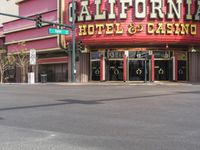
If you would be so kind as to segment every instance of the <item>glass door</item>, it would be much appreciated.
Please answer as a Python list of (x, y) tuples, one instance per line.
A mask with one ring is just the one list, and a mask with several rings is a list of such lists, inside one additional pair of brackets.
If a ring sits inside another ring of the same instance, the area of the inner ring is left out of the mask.
[(109, 63), (109, 80), (112, 81), (122, 81), (123, 79), (123, 60), (110, 60)]
[[(132, 81), (144, 81), (145, 79), (145, 60), (129, 60), (129, 80)], [(149, 72), (149, 67), (147, 67), (147, 81), (149, 76), (148, 74)], [(150, 66), (148, 64), (148, 60), (146, 66)]]
[(93, 81), (99, 81), (100, 79), (100, 58), (102, 54), (103, 56), (103, 53), (98, 51), (93, 51), (92, 53), (91, 51), (90, 58), (90, 69), (91, 67), (90, 72), (90, 79)]
[(100, 79), (100, 61), (92, 61), (91, 64), (92, 68), (91, 66), (92, 70), (91, 68), (92, 74), (91, 72), (92, 76), (91, 74), (92, 77), (92, 80), (95, 81), (99, 81)]
[(114, 49), (110, 49), (106, 51), (106, 61), (105, 65), (106, 64), (105, 68), (106, 72), (106, 80), (113, 81), (122, 81), (123, 79), (123, 59), (124, 51), (118, 51)]
[(162, 81), (167, 81), (172, 80), (172, 60), (155, 60), (155, 80)]
[(155, 64), (154, 68), (155, 76), (155, 80), (160, 81), (172, 81), (173, 79), (173, 62), (171, 58), (171, 57), (173, 53), (172, 51), (161, 50), (159, 51), (153, 51), (155, 58)]
[(178, 80), (181, 81), (185, 81), (186, 79), (186, 71), (187, 73), (186, 66), (186, 61), (184, 60), (178, 60)]
[(129, 63), (128, 61), (129, 67), (129, 80), (132, 81), (144, 81), (145, 79), (145, 56), (146, 58), (146, 79), (149, 80), (149, 62), (147, 58), (148, 54), (148, 52), (146, 51), (129, 51)]
[(174, 54), (178, 60), (177, 63), (178, 61), (178, 68), (177, 73), (178, 71), (177, 75), (178, 73), (178, 81), (186, 81), (187, 79), (187, 52), (183, 51), (175, 51)]

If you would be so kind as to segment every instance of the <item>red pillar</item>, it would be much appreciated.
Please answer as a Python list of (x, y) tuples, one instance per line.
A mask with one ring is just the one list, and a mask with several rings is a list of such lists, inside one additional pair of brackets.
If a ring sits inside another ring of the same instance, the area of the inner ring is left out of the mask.
[(126, 81), (127, 79), (127, 59), (126, 55), (124, 55), (123, 62), (123, 81)]
[(151, 61), (152, 61), (151, 66), (151, 81), (154, 82), (155, 78), (155, 68), (154, 70), (155, 66), (155, 59), (154, 54), (152, 54)]
[(100, 62), (100, 81), (104, 81), (104, 59), (103, 55), (101, 55)]

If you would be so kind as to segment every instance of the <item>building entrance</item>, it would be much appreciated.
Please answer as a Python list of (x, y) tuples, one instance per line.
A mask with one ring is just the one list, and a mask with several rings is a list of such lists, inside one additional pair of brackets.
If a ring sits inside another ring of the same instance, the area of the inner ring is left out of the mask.
[(39, 70), (38, 68), (39, 74), (39, 82), (41, 81), (41, 77), (40, 75), (42, 74), (46, 74), (47, 76), (47, 82), (67, 82), (68, 80), (68, 69), (67, 64), (62, 63), (60, 64), (43, 64), (39, 65)]
[(119, 51), (113, 50), (112, 49), (106, 52), (106, 66), (105, 64), (106, 68), (106, 80), (111, 81), (122, 81), (123, 79), (123, 57), (124, 53), (123, 51)]
[(187, 73), (186, 65), (186, 61), (184, 60), (179, 60), (178, 63), (178, 80), (181, 81), (185, 81), (186, 79), (186, 71)]
[(129, 54), (129, 80), (132, 81), (144, 81), (145, 79), (145, 65), (146, 67), (146, 80), (149, 80), (149, 62), (146, 57), (146, 66), (145, 63), (145, 58), (148, 54), (148, 52), (144, 51), (130, 51)]
[[(129, 63), (129, 80), (132, 81), (144, 81), (145, 79), (145, 60), (130, 60)], [(146, 66), (146, 67), (147, 71), (147, 81), (148, 79), (149, 67), (148, 68), (147, 66), (150, 66), (148, 64), (148, 60)]]
[(108, 63), (109, 80), (112, 81), (122, 81), (123, 79), (123, 60), (110, 60)]
[(95, 81), (99, 81), (100, 79), (100, 60), (95, 60), (97, 61), (92, 61), (91, 66), (92, 70), (91, 71), (92, 80)]
[(187, 53), (184, 51), (175, 51), (175, 55), (177, 59), (177, 67), (178, 65), (177, 71), (178, 81), (186, 81), (187, 79)]
[(92, 52), (90, 57), (91, 59), (91, 65), (90, 63), (91, 67), (91, 80), (95, 81), (99, 81), (100, 79), (100, 58), (102, 54), (103, 53), (97, 52), (99, 51), (96, 51)]
[(172, 80), (172, 73), (173, 75), (172, 69), (173, 71), (172, 66), (172, 60), (155, 60), (155, 80), (166, 81)]
[(173, 79), (173, 62), (171, 58), (172, 52), (168, 51), (155, 51), (153, 52), (155, 56), (155, 64), (154, 68), (155, 76), (155, 80), (160, 81), (172, 81)]
[(181, 53), (180, 51), (174, 52), (176, 51), (156, 50), (138, 50), (120, 51), (112, 49), (102, 51), (97, 51), (91, 52), (91, 80), (98, 81), (137, 81), (148, 81), (152, 80), (161, 81), (171, 81), (180, 80), (182, 81), (187, 80), (187, 66), (186, 53)]

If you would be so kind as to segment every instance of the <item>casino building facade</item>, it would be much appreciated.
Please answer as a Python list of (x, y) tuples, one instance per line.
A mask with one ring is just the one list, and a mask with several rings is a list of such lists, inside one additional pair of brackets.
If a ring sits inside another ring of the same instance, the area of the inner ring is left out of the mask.
[[(76, 65), (78, 66), (80, 75), (85, 75), (89, 81), (173, 81), (200, 81), (200, 55), (199, 51), (200, 47), (200, 2), (192, 0), (174, 0), (107, 0), (85, 0), (85, 1), (76, 1), (76, 22), (77, 40), (81, 41), (84, 48), (83, 52), (78, 54), (81, 61)], [(66, 2), (66, 23), (71, 23), (71, 11), (72, 5), (70, 2)], [(66, 41), (70, 41), (70, 37), (66, 37)]]
[[(84, 1), (76, 0), (76, 39), (77, 43), (81, 43), (82, 51), (76, 50), (76, 76), (77, 82), (104, 81), (195, 81), (200, 81), (200, 0), (82, 0)], [(32, 69), (36, 74), (36, 81), (40, 82), (40, 74), (46, 73), (48, 78), (48, 82), (71, 82), (71, 51), (67, 50), (71, 43), (71, 32), (69, 36), (51, 35), (48, 34), (48, 30), (51, 26), (44, 24), (42, 28), (38, 29), (35, 28), (35, 23), (26, 20), (16, 19), (16, 20), (4, 23), (0, 30), (0, 42), (4, 41), (6, 47), (9, 53), (16, 53), (18, 49), (18, 43), (22, 41), (26, 43), (27, 49), (37, 49), (37, 63)], [(29, 17), (34, 17), (38, 14), (42, 14), (42, 20), (53, 21), (68, 24), (70, 25), (72, 20), (72, 5), (71, 0), (18, 0), (19, 10), (19, 15)], [(20, 82), (19, 78), (20, 74), (19, 68), (15, 68), (14, 75), (12, 76), (16, 78), (16, 82)], [(27, 72), (32, 67), (28, 66)]]

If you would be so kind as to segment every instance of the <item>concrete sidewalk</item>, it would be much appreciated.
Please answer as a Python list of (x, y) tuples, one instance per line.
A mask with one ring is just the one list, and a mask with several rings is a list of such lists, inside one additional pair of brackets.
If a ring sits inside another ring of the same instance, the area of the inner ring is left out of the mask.
[(6, 83), (0, 84), (1, 85), (66, 85), (70, 86), (85, 85), (97, 85), (104, 86), (102, 85), (115, 86), (135, 86), (135, 85), (140, 86), (153, 85), (151, 86), (155, 85), (153, 86), (160, 85), (173, 86), (177, 85), (175, 86), (182, 85), (186, 86), (195, 85), (200, 85), (200, 82), (178, 82), (160, 81), (148, 82), (144, 83), (143, 81), (129, 81), (125, 82), (121, 81), (110, 81), (102, 82), (98, 82), (90, 81), (92, 82), (83, 83), (75, 82), (77, 83), (65, 82), (53, 82), (41, 83), (39, 82), (34, 84), (24, 83)]
[(82, 83), (78, 83), (62, 82), (56, 82), (52, 83), (48, 82), (46, 83), (42, 83), (40, 84), (56, 85), (103, 85), (116, 86), (131, 85), (129, 86), (134, 85), (132, 86), (136, 85), (140, 86), (141, 84), (142, 86), (149, 85), (200, 85), (200, 83), (184, 82), (174, 82), (162, 81), (148, 82), (144, 83), (143, 81), (139, 82), (133, 81), (129, 82), (131, 81), (126, 82), (120, 81), (108, 81), (106, 82), (92, 82)]

